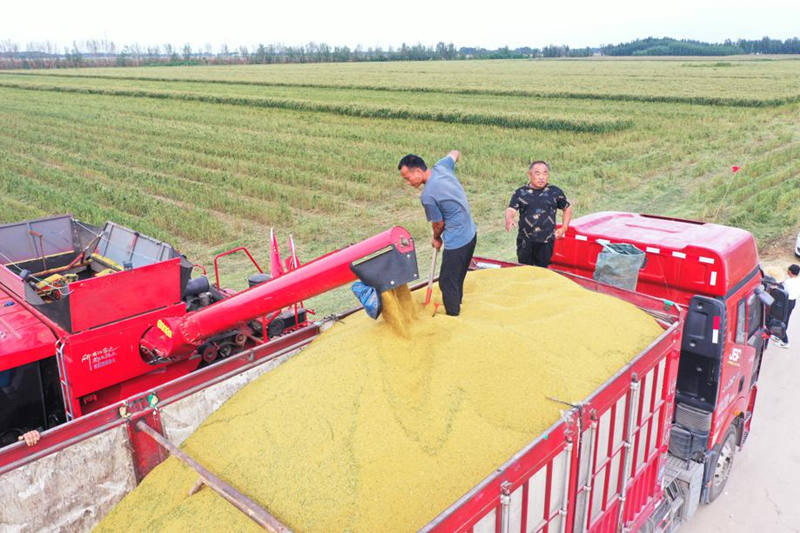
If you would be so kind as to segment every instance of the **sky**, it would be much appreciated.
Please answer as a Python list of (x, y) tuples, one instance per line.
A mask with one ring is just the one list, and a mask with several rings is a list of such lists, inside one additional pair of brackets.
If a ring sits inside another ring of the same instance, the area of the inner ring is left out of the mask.
[(215, 52), (223, 43), (232, 48), (262, 44), (302, 45), (311, 42), (364, 47), (399, 47), (402, 43), (432, 45), (441, 42), (486, 48), (558, 45), (565, 44), (573, 48), (619, 43), (650, 36), (718, 42), (725, 40), (800, 37), (800, 0), (669, 0), (661, 3), (644, 0), (612, 0), (588, 2), (564, 0), (514, 2), (507, 0), (459, 1), (406, 0), (389, 2), (377, 0), (241, 1), (136, 0), (132, 2), (48, 0), (32, 1), (0, 0), (0, 42), (10, 40), (24, 49), (29, 42), (51, 41), (60, 47), (89, 39), (107, 39), (120, 46), (135, 43), (145, 46), (171, 44), (179, 48), (188, 42), (195, 50), (210, 45)]

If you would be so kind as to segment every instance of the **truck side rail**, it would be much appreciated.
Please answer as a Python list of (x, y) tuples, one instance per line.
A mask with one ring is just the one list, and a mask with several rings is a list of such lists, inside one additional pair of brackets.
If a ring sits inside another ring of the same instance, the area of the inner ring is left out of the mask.
[[(112, 429), (152, 413), (159, 408), (164, 407), (200, 390), (211, 386), (284, 354), (302, 347), (309, 343), (320, 333), (321, 323), (313, 323), (306, 327), (217, 362), (209, 366), (133, 396), (104, 408), (43, 432), (39, 443), (33, 447), (28, 447), (22, 442), (10, 445), (0, 449), (0, 475)], [(146, 457), (134, 457), (134, 462), (143, 465), (149, 464), (153, 461)], [(137, 472), (137, 477), (143, 476), (146, 472)], [(137, 453), (135, 444), (132, 449)]]

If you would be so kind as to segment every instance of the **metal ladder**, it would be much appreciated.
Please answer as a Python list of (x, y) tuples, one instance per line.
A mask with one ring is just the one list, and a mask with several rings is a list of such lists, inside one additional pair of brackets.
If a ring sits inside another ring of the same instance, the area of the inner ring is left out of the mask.
[(64, 350), (65, 344), (62, 338), (57, 339), (55, 344), (56, 350), (56, 357), (58, 368), (60, 384), (67, 422), (74, 419), (74, 415), (72, 407), (72, 399), (70, 386), (66, 370), (66, 365), (64, 359)]

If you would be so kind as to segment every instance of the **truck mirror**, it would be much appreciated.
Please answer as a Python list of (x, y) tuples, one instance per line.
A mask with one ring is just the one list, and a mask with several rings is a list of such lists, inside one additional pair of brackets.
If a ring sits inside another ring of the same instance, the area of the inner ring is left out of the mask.
[(760, 287), (756, 287), (754, 292), (763, 305), (770, 307), (772, 306), (775, 300), (774, 298)]
[(784, 335), (787, 325), (789, 308), (788, 307), (788, 293), (778, 284), (768, 286), (767, 292), (773, 301), (769, 306), (765, 324), (769, 330), (770, 334), (780, 337)]

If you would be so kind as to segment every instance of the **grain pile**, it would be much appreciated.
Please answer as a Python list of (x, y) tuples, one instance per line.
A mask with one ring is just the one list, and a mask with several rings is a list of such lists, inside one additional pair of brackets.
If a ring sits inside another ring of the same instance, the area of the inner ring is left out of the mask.
[[(651, 317), (625, 302), (582, 289), (564, 277), (540, 268), (522, 267), (474, 272), (467, 276), (461, 317), (432, 316), (432, 306), (424, 308), (415, 300), (423, 295), (400, 290), (384, 296), (384, 319), (373, 321), (360, 312), (335, 325), (298, 356), (248, 385), (219, 409), (183, 444), (183, 449), (216, 474), (265, 507), (295, 531), (408, 531), (420, 528), (558, 419), (561, 406), (544, 398), (548, 396), (580, 402), (663, 331)], [(98, 531), (144, 530), (155, 531), (256, 531), (257, 526), (206, 487), (188, 497), (198, 475), (172, 458), (157, 468), (99, 524)]]

